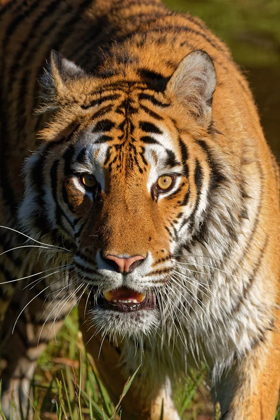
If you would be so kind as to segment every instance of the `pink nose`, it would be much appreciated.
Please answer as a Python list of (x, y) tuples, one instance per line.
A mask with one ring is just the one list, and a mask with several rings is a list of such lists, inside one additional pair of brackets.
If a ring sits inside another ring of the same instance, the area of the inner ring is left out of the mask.
[(134, 256), (126, 258), (121, 258), (115, 255), (107, 254), (109, 255), (107, 255), (103, 257), (106, 262), (117, 271), (121, 272), (122, 273), (129, 273), (131, 272), (142, 263), (145, 258), (143, 256), (139, 255)]

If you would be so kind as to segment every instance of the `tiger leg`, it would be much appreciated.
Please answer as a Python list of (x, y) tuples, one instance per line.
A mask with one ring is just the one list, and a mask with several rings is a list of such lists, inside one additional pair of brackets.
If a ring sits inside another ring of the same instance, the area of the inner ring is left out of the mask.
[(221, 404), (222, 420), (273, 420), (279, 396), (280, 382), (280, 323), (278, 323), (273, 331), (270, 331), (266, 334), (264, 342), (257, 344), (250, 354), (246, 355), (243, 362), (230, 372), (217, 386), (215, 391), (217, 399)]
[[(32, 416), (32, 395), (30, 395), (30, 385), (38, 359), (46, 347), (47, 343), (54, 338), (56, 334), (62, 326), (65, 316), (74, 305), (75, 301), (74, 297), (70, 300), (65, 300), (69, 294), (61, 286), (58, 292), (51, 287), (46, 286), (46, 283), (41, 283), (31, 290), (20, 290), (16, 291), (6, 314), (4, 325), (4, 335), (3, 342), (2, 357), (5, 363), (5, 367), (1, 375), (2, 383), (2, 408), (7, 418), (10, 418), (10, 404), (12, 399), (17, 407), (16, 414), (13, 418), (17, 419), (20, 418), (20, 406), (25, 416), (27, 413), (29, 420)], [(28, 305), (17, 320), (18, 315), (28, 302)], [(56, 289), (60, 284), (53, 279)], [(34, 300), (31, 299), (38, 295)]]
[[(141, 381), (141, 367), (139, 372), (135, 378), (128, 392), (122, 402), (122, 420), (158, 420), (161, 416), (162, 404), (163, 406), (163, 420), (179, 420), (179, 416), (175, 408), (172, 398), (172, 393), (169, 379), (167, 378), (166, 382), (161, 384), (154, 383), (152, 379), (153, 373), (152, 371), (149, 380)], [(79, 307), (80, 328), (82, 332), (84, 341), (86, 345), (86, 349), (92, 356), (102, 381), (115, 405), (118, 403), (128, 376), (130, 376), (135, 372), (127, 372), (120, 364), (120, 348), (111, 344), (107, 336), (103, 337), (99, 334), (95, 335), (82, 303)]]

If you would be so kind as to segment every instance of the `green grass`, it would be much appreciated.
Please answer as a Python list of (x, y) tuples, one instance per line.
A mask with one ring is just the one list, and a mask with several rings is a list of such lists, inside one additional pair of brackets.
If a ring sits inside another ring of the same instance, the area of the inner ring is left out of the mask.
[[(78, 330), (77, 310), (67, 317), (64, 326), (57, 336), (57, 340), (50, 343), (48, 347), (39, 360), (32, 385), (32, 389), (34, 397), (32, 404), (35, 415), (33, 420), (121, 420), (121, 408), (120, 403), (125, 396), (137, 372), (128, 379), (118, 403), (115, 407), (106, 390), (100, 381), (92, 360), (85, 352), (81, 334)], [(179, 380), (175, 387), (174, 398), (180, 417), (185, 420), (211, 419), (212, 405), (210, 399), (210, 393), (206, 383), (207, 369), (203, 367), (200, 372), (191, 372), (187, 379)], [(11, 401), (11, 420), (15, 411), (13, 401)], [(219, 408), (217, 406), (215, 420), (219, 420)], [(5, 417), (0, 406), (0, 418), (5, 420)], [(279, 410), (275, 415), (274, 420), (280, 420)], [(22, 415), (22, 420), (28, 419)]]
[[(75, 309), (67, 318), (64, 326), (57, 336), (57, 340), (50, 343), (47, 349), (39, 359), (32, 386), (34, 398), (32, 403), (36, 420), (63, 420), (67, 419), (76, 420), (112, 420), (121, 418), (120, 404), (131, 384), (137, 371), (128, 379), (118, 404), (114, 406), (106, 390), (100, 381), (92, 360), (85, 352), (81, 334), (78, 330), (77, 313)], [(199, 413), (211, 413), (212, 408), (209, 398), (209, 392), (205, 386), (206, 368), (199, 372), (192, 374), (186, 382), (178, 382), (175, 393), (175, 402), (181, 415), (184, 420), (196, 420)], [(0, 418), (5, 419), (0, 406)], [(22, 415), (22, 420), (27, 420)]]

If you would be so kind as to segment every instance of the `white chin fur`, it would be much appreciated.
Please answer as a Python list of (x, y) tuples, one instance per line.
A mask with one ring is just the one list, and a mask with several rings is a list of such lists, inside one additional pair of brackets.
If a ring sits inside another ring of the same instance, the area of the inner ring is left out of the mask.
[(99, 308), (93, 308), (90, 312), (92, 321), (95, 331), (107, 334), (112, 339), (115, 341), (125, 338), (139, 338), (144, 335), (148, 335), (155, 332), (160, 325), (159, 314), (158, 310), (143, 310), (132, 312), (120, 312), (108, 310), (104, 310)]

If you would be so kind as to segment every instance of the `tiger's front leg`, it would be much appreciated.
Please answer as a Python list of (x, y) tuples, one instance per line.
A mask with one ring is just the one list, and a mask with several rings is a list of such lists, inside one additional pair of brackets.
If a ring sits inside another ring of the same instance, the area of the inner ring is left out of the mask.
[(61, 278), (53, 276), (49, 285), (44, 281), (39, 283), (34, 287), (29, 290), (20, 288), (17, 289), (6, 313), (3, 325), (2, 358), (4, 369), (1, 374), (2, 384), (2, 408), (5, 415), (9, 420), (11, 413), (11, 401), (15, 402), (16, 407), (13, 418), (20, 419), (20, 410), (31, 419), (32, 417), (32, 398), (30, 387), (38, 359), (46, 347), (49, 341), (55, 337), (62, 325), (65, 317), (76, 302), (74, 294), (70, 294), (69, 288)]
[(277, 320), (272, 331), (268, 331), (264, 338), (263, 342), (259, 342), (251, 352), (245, 356), (243, 361), (232, 368), (219, 382), (214, 390), (214, 399), (218, 400), (221, 406), (222, 420), (270, 420), (274, 419), (276, 405), (279, 397), (280, 381), (280, 336), (279, 309), (275, 319)]
[[(134, 379), (130, 388), (123, 400), (121, 405), (122, 409), (122, 420), (159, 420), (163, 409), (163, 420), (181, 420), (172, 400), (172, 392), (169, 379), (167, 377), (165, 383), (157, 383), (154, 379), (156, 371), (151, 373), (149, 378), (141, 378), (141, 366), (137, 375)], [(85, 300), (79, 304), (79, 311), (80, 327), (87, 350), (92, 356), (101, 378), (111, 398), (115, 405), (119, 402), (124, 386), (129, 376), (133, 375), (134, 371), (127, 371), (120, 361), (121, 353), (121, 348), (113, 345), (109, 340), (107, 336), (103, 337), (101, 334), (97, 334), (91, 326), (91, 322), (89, 312), (85, 310)], [(131, 351), (131, 355), (134, 355), (134, 345)]]

